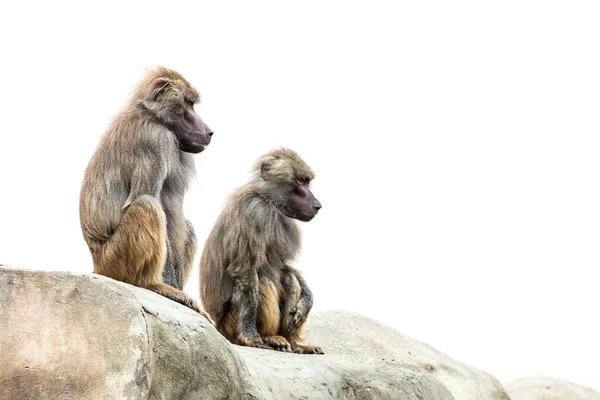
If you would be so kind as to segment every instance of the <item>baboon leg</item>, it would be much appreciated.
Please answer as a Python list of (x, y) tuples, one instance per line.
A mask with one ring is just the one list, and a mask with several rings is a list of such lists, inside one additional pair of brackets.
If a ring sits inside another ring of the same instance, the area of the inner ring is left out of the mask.
[(153, 291), (200, 312), (199, 308), (195, 301), (183, 292), (164, 284), (162, 280), (162, 273), (167, 254), (166, 221), (164, 212), (156, 199), (148, 195), (142, 195), (132, 202), (125, 211), (113, 235), (93, 256), (94, 262), (94, 272), (100, 274)]
[(257, 328), (260, 336), (265, 337), (277, 335), (280, 322), (280, 317), (279, 298), (276, 285), (269, 278), (261, 278), (259, 285), (259, 304)]
[(286, 267), (282, 280), (285, 297), (283, 305), (280, 331), (287, 339), (291, 346), (293, 352), (304, 354), (324, 354), (320, 347), (300, 344), (302, 330), (312, 306), (312, 294), (301, 275), (297, 271), (290, 267)]
[(233, 309), (233, 314), (237, 314), (237, 334), (235, 342), (246, 346), (270, 349), (270, 347), (264, 343), (257, 329), (259, 300), (260, 296), (259, 291), (258, 275), (254, 274), (243, 281), (239, 280), (235, 283), (231, 300), (231, 305)]
[(182, 249), (175, 252), (173, 247), (168, 248), (167, 258), (163, 272), (163, 278), (164, 282), (177, 289), (182, 290), (192, 271), (194, 258), (197, 250), (197, 241), (194, 229), (190, 221), (186, 220), (185, 223), (185, 241)]
[(183, 258), (182, 262), (182, 266), (183, 286), (187, 282), (191, 274), (193, 266), (194, 260), (197, 250), (197, 238), (192, 223), (188, 220), (186, 220), (187, 236), (185, 244)]
[(165, 215), (158, 201), (149, 195), (142, 195), (129, 204), (112, 236), (93, 254), (94, 264), (94, 272), (100, 274), (141, 287), (147, 288), (151, 283), (160, 282), (167, 253), (166, 222)]
[(296, 341), (299, 335), (292, 335), (290, 327), (293, 323), (293, 319), (296, 314), (297, 305), (301, 297), (301, 291), (299, 283), (295, 275), (286, 270), (282, 278), (282, 284), (284, 292), (281, 313), (282, 311), (279, 329), (280, 334), (286, 337), (294, 349)]
[(267, 278), (262, 278), (259, 284), (260, 301), (258, 317), (258, 331), (263, 340), (263, 342), (275, 350), (290, 352), (291, 346), (287, 339), (281, 336), (277, 335), (280, 323), (280, 315), (279, 294), (276, 286), (274, 282)]

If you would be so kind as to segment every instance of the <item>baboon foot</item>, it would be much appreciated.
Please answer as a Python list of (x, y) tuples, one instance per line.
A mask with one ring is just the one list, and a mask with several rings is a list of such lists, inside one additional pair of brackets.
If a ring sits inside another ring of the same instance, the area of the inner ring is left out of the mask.
[(271, 350), (272, 349), (269, 345), (265, 344), (261, 338), (257, 338), (255, 339), (243, 336), (242, 337), (238, 337), (238, 343), (243, 346), (252, 347)]
[(271, 347), (273, 349), (278, 351), (287, 352), (291, 352), (292, 350), (290, 343), (283, 337), (281, 336), (270, 336), (263, 338), (264, 343)]
[(149, 289), (163, 296), (181, 304), (197, 312), (203, 316), (214, 326), (214, 322), (209, 315), (200, 307), (196, 301), (184, 292), (163, 283), (156, 284), (150, 285)]
[(215, 324), (209, 314), (200, 307), (196, 301), (190, 298), (189, 300), (193, 303), (190, 303), (192, 304), (187, 306), (197, 312), (210, 322), (214, 327), (216, 325)]
[(209, 314), (201, 309), (200, 308), (199, 312), (202, 316), (206, 318), (213, 326), (216, 326), (214, 321), (212, 319)]
[(188, 307), (197, 312), (202, 314), (202, 312), (198, 304), (195, 300), (188, 296), (184, 294), (185, 295), (177, 296), (179, 297), (176, 301)]
[(324, 353), (320, 347), (316, 346), (303, 345), (297, 344), (294, 349), (294, 353), (303, 354), (318, 354), (323, 355)]
[(215, 324), (209, 314), (202, 309), (195, 300), (190, 297), (186, 295), (185, 294), (186, 299), (186, 303), (181, 303), (187, 306), (197, 312), (210, 322), (214, 327), (216, 325)]

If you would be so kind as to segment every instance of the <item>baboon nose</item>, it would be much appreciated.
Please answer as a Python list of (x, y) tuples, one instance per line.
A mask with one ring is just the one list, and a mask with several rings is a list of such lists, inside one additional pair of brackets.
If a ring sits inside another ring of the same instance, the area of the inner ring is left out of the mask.
[(313, 206), (316, 212), (318, 212), (322, 207), (321, 203), (317, 201), (316, 201)]
[(211, 136), (214, 134), (214, 131), (209, 127), (206, 125), (205, 124), (206, 131), (210, 137)]

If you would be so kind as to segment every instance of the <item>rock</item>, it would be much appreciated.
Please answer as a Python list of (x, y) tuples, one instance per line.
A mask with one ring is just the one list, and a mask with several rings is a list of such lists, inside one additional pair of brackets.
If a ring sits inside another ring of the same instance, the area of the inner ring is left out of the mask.
[(600, 394), (592, 389), (563, 380), (553, 378), (540, 377), (536, 378), (522, 378), (509, 382), (505, 386), (512, 400), (600, 400)]
[(302, 356), (236, 346), (245, 361), (252, 384), (252, 399), (397, 399), (415, 400), (436, 399), (454, 399), (448, 390), (436, 380), (414, 366), (389, 362), (361, 363), (339, 360), (332, 360), (325, 356)]
[(394, 329), (376, 321), (351, 312), (343, 311), (311, 312), (308, 319), (304, 335), (306, 344), (320, 345), (328, 355), (357, 361), (382, 360), (411, 364), (422, 368), (446, 386), (457, 400), (511, 400), (501, 384), (489, 374), (461, 363), (428, 345), (403, 335)]
[(358, 361), (331, 356), (298, 355), (234, 346), (225, 340), (205, 318), (187, 308), (151, 292), (97, 275), (34, 271), (0, 267), (0, 399), (248, 399), (372, 399), (451, 400), (453, 395), (435, 377), (414, 366), (394, 361)]

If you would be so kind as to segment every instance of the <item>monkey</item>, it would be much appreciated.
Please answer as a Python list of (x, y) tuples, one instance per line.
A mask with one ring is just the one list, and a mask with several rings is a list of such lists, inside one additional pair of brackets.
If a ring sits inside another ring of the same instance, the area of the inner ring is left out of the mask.
[(296, 152), (283, 148), (263, 155), (255, 164), (250, 181), (232, 194), (207, 239), (200, 259), (200, 284), (201, 302), (215, 323), (216, 328), (232, 343), (246, 346), (305, 354), (324, 354), (320, 347), (299, 344), (301, 332), (313, 304), (313, 295), (299, 271), (290, 266), (299, 250), (301, 243), (300, 231), (295, 220), (307, 222), (315, 217), (322, 206), (310, 190), (309, 185), (315, 174)]
[(195, 300), (181, 290), (189, 277), (197, 247), (197, 241), (194, 229), (183, 213), (183, 201), (188, 182), (196, 173), (192, 154), (201, 153), (210, 142), (213, 132), (195, 111), (194, 106), (200, 100), (198, 91), (177, 72), (163, 67), (158, 67), (149, 71), (134, 89), (131, 99), (115, 117), (104, 134), (85, 171), (80, 196), (80, 221), (84, 239), (92, 255), (94, 273), (150, 290), (199, 312), (210, 319)]

